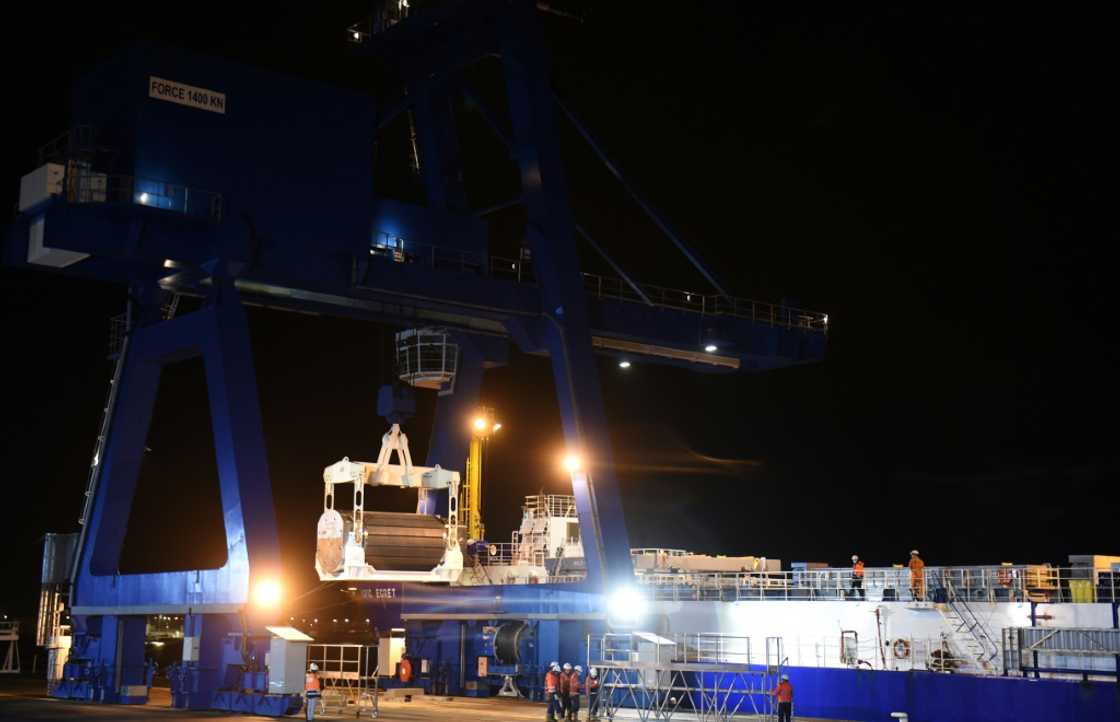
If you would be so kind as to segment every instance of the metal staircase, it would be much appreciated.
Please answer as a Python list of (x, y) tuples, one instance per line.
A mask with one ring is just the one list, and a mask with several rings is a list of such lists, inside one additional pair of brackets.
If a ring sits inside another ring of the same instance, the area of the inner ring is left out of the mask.
[(956, 654), (964, 663), (964, 670), (988, 674), (999, 673), (1000, 646), (992, 637), (987, 627), (964, 598), (958, 595), (951, 582), (947, 583), (948, 601), (946, 605), (937, 605), (938, 610), (950, 630), (950, 641)]

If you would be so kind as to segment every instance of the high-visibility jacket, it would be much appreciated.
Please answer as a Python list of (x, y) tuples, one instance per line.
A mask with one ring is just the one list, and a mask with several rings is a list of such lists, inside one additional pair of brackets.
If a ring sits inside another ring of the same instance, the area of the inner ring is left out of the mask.
[(919, 580), (923, 578), (924, 563), (919, 557), (912, 557), (909, 562), (909, 566), (912, 580)]
[(565, 671), (560, 673), (559, 684), (559, 692), (563, 695), (567, 695), (571, 693), (571, 680), (575, 673), (571, 671)]
[(600, 683), (598, 677), (589, 677), (587, 680), (587, 685), (588, 691), (593, 692), (597, 691), (599, 687)]
[(787, 703), (792, 702), (793, 696), (793, 687), (789, 681), (782, 681), (775, 690), (773, 690), (771, 694), (777, 698), (778, 702), (783, 703), (783, 702)]
[(864, 564), (861, 560), (854, 562), (852, 570), (852, 577), (862, 579), (864, 576)]
[(572, 695), (579, 695), (581, 691), (581, 681), (578, 673), (573, 671), (569, 678), (569, 693)]
[(551, 670), (545, 674), (544, 681), (545, 694), (553, 694), (557, 692), (559, 684), (559, 673)]
[(314, 672), (308, 672), (305, 676), (305, 690), (309, 696), (318, 696), (321, 691), (321, 682), (318, 674)]

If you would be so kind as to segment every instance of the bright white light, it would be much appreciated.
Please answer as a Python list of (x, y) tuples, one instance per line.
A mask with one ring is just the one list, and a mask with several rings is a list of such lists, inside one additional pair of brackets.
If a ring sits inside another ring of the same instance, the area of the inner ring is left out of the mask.
[(354, 40), (360, 40), (361, 37), (360, 32), (354, 30), (353, 35)]
[(275, 607), (279, 604), (282, 594), (281, 585), (277, 581), (270, 579), (266, 579), (257, 583), (254, 589), (253, 600), (257, 606), (266, 609), (270, 609)]
[(825, 314), (823, 317), (823, 321), (826, 325), (829, 321), (829, 317), (828, 314)]
[(151, 643), (153, 647), (163, 647), (165, 643), (162, 641), (153, 641)]
[(473, 426), (475, 430), (480, 432), (485, 430), (487, 425), (486, 419), (480, 416), (475, 418), (473, 422)]
[(146, 192), (142, 192), (139, 197), (139, 202), (146, 205), (149, 200), (149, 194)]
[(639, 621), (646, 614), (647, 606), (645, 598), (635, 588), (627, 586), (616, 590), (607, 597), (606, 606), (608, 617), (617, 622), (631, 623)]
[(500, 423), (494, 423), (491, 430), (494, 434), (502, 428), (502, 424)]
[(627, 369), (631, 367), (631, 362), (627, 361), (628, 360), (624, 360), (619, 362), (618, 366), (623, 369)]
[(570, 453), (565, 456), (563, 460), (563, 465), (565, 470), (570, 473), (576, 473), (582, 469), (582, 459), (578, 454)]
[(708, 343), (704, 348), (705, 352), (713, 353), (717, 351), (718, 347), (714, 344)]

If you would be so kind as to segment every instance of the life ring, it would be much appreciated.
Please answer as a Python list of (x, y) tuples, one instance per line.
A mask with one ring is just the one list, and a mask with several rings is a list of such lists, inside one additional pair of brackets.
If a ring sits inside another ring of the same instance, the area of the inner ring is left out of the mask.
[(908, 640), (904, 639), (896, 639), (892, 647), (895, 658), (900, 659), (907, 659), (910, 655), (910, 644)]
[(1011, 570), (1002, 567), (997, 570), (997, 580), (1001, 585), (1006, 587), (1011, 585), (1012, 577)]
[(410, 661), (406, 658), (402, 658), (399, 664), (398, 676), (401, 683), (407, 683), (411, 681), (412, 677), (412, 666)]

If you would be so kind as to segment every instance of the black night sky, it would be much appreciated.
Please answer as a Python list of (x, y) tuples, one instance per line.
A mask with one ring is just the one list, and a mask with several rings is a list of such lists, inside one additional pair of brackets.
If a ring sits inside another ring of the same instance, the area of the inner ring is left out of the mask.
[[(1118, 241), (1114, 214), (1117, 160), (1114, 45), (1106, 19), (1059, 9), (955, 12), (936, 5), (864, 13), (846, 6), (816, 13), (768, 3), (595, 3), (583, 22), (546, 18), (554, 49), (556, 90), (582, 115), (626, 172), (706, 259), (733, 294), (824, 310), (833, 320), (827, 361), (762, 375), (708, 375), (638, 364), (624, 373), (604, 358), (601, 374), (633, 545), (842, 563), (855, 551), (874, 566), (900, 562), (917, 546), (929, 564), (1063, 561), (1071, 553), (1120, 553), (1116, 535), (1116, 296), (1108, 250)], [(75, 528), (110, 367), (105, 358), (108, 317), (123, 310), (124, 289), (4, 268), (0, 276), (6, 374), (0, 440), (6, 511), (1, 609), (27, 618), (35, 612), (41, 535)], [(355, 87), (366, 83), (360, 61), (347, 56), (341, 30), (365, 11), (361, 3), (246, 6), (196, 2), (162, 14), (151, 5), (97, 4), (61, 13), (43, 3), (5, 21), (4, 198), (14, 207), (20, 176), (33, 168), (35, 148), (67, 127), (67, 86), (85, 67), (135, 39), (151, 39)], [(303, 588), (311, 587), (322, 468), (340, 457), (374, 457), (385, 425), (375, 412), (375, 390), (389, 378), (391, 328), (255, 310), (250, 315), (276, 503), (287, 563)], [(197, 403), (202, 387), (188, 366), (160, 399), (128, 545), (134, 567), (203, 562), (220, 530), (207, 411)], [(509, 367), (488, 374), (483, 392), (506, 426), (489, 451), (486, 521), (492, 537), (505, 541), (526, 493), (564, 490), (554, 464), (561, 437), (547, 362), (515, 354)], [(575, 214), (644, 282), (707, 290), (567, 130)], [(423, 459), (434, 400), (426, 395), (409, 430), (415, 457)], [(323, 350), (338, 337), (350, 344), (345, 355)]]

